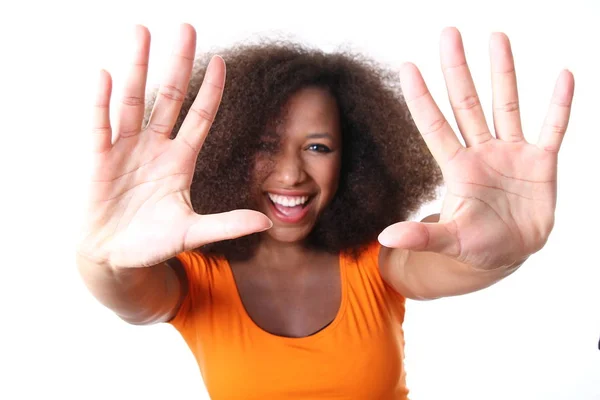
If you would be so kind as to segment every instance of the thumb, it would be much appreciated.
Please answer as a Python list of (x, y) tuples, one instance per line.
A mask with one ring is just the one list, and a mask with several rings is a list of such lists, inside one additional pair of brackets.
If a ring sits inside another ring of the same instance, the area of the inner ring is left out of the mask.
[(378, 238), (379, 242), (384, 246), (392, 248), (399, 248), (416, 251), (426, 251), (446, 254), (452, 256), (457, 256), (460, 252), (460, 243), (458, 239), (456, 226), (454, 222), (434, 223), (428, 223), (408, 221), (404, 221), (389, 226), (381, 232)]
[(209, 243), (236, 238), (258, 232), (264, 231), (271, 228), (273, 224), (270, 219), (263, 214), (257, 211), (240, 209), (222, 213), (202, 215), (195, 215), (189, 227), (184, 242), (185, 249), (193, 249)]

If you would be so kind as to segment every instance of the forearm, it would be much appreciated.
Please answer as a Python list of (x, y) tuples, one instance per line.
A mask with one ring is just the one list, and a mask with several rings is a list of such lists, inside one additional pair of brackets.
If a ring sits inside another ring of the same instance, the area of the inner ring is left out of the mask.
[(95, 298), (102, 304), (116, 313), (119, 317), (132, 324), (146, 324), (167, 319), (170, 314), (177, 304), (180, 294), (180, 284), (175, 273), (169, 265), (162, 263), (152, 267), (136, 268), (115, 268), (97, 263), (78, 255), (77, 260), (77, 267), (85, 285)]
[(412, 299), (425, 300), (461, 295), (477, 291), (489, 287), (510, 275), (521, 266), (525, 260), (506, 266), (501, 266), (491, 269), (482, 269), (462, 263), (441, 254), (429, 252), (419, 252), (404, 250), (395, 250), (403, 253), (396, 255), (394, 264), (391, 268), (399, 268), (393, 275), (397, 278), (393, 285)]

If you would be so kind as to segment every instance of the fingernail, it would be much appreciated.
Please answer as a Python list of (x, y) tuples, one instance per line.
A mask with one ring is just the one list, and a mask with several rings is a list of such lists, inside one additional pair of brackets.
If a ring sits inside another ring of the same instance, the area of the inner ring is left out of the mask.
[(269, 220), (269, 226), (266, 227), (261, 230), (261, 232), (266, 231), (272, 228), (273, 227), (273, 223), (269, 218), (268, 222)]
[(392, 243), (388, 234), (384, 231), (378, 237), (378, 239), (379, 243), (386, 247), (393, 247)]

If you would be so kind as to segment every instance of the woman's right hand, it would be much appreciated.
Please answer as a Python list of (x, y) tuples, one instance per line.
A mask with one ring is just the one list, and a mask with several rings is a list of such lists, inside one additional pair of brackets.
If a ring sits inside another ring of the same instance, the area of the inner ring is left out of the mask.
[(195, 54), (196, 34), (193, 27), (184, 23), (181, 28), (180, 40), (172, 55), (172, 60), (165, 80), (160, 87), (147, 127), (142, 127), (145, 107), (145, 96), (150, 44), (150, 32), (143, 26), (136, 27), (137, 45), (132, 68), (126, 82), (115, 127), (115, 138), (113, 142), (109, 111), (112, 82), (109, 74), (102, 70), (95, 107), (93, 132), (93, 166), (88, 204), (77, 249), (79, 257), (115, 268), (143, 267), (156, 265), (181, 253), (211, 242), (235, 238), (268, 229), (273, 224), (264, 214), (250, 210), (236, 210), (220, 214), (200, 215), (194, 212), (190, 200), (190, 187), (198, 154), (218, 109), (225, 81), (225, 63), (220, 57), (214, 57), (209, 65), (201, 88), (175, 139), (169, 139), (179, 113), (191, 75)]

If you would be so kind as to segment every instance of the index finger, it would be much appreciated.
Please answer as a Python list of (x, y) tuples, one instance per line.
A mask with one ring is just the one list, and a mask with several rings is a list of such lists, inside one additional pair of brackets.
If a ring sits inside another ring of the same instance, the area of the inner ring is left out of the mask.
[(203, 82), (196, 97), (185, 118), (175, 140), (181, 140), (188, 144), (194, 151), (199, 152), (217, 113), (224, 89), (226, 70), (224, 60), (219, 56), (214, 56), (209, 63), (204, 76)]
[(563, 70), (557, 80), (549, 109), (545, 118), (541, 134), (538, 141), (538, 147), (548, 152), (557, 153), (559, 150), (566, 132), (570, 116), (572, 100), (574, 93), (574, 78), (571, 72), (567, 70)]
[(112, 145), (112, 130), (110, 120), (110, 101), (112, 89), (112, 80), (110, 75), (106, 70), (101, 70), (100, 73), (93, 114), (93, 133), (92, 146), (94, 151), (98, 153), (102, 153), (111, 149)]
[(415, 123), (434, 158), (442, 169), (463, 147), (442, 113), (433, 99), (417, 67), (411, 63), (406, 63), (402, 68), (400, 72), (401, 85), (407, 105)]

